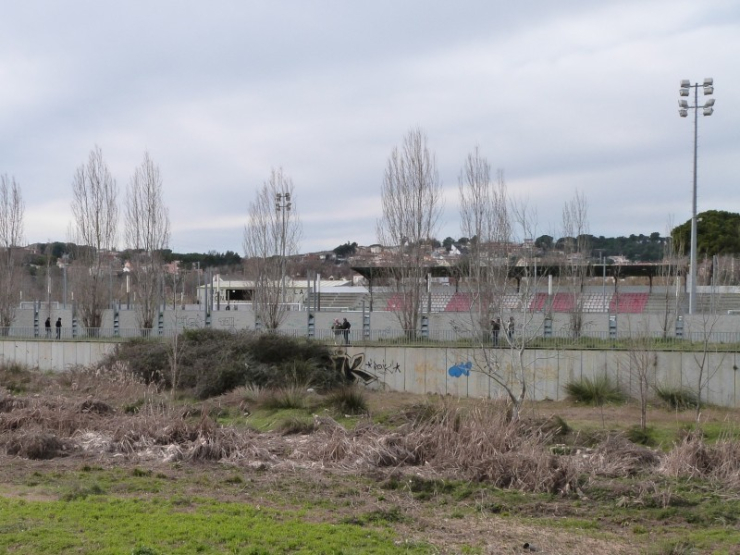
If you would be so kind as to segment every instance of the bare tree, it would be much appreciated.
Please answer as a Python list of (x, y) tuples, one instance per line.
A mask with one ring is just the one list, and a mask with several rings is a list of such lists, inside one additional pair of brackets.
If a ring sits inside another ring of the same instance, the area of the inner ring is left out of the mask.
[(136, 293), (137, 314), (142, 328), (151, 329), (155, 321), (162, 281), (164, 277), (162, 250), (168, 247), (170, 232), (169, 214), (163, 199), (163, 184), (159, 169), (146, 151), (142, 164), (136, 168), (127, 188), (125, 219), (126, 223), (125, 231), (126, 245), (132, 252), (131, 269), (133, 280), (133, 288)]
[(584, 322), (584, 299), (583, 288), (588, 270), (588, 260), (590, 256), (590, 243), (588, 215), (588, 201), (583, 193), (576, 191), (574, 198), (565, 203), (562, 214), (564, 247), (563, 273), (569, 288), (569, 294), (572, 298), (570, 313), (570, 333), (574, 339), (579, 338), (583, 330)]
[(254, 281), (254, 294), (253, 305), (257, 318), (270, 330), (277, 329), (285, 318), (287, 310), (285, 278), (287, 271), (287, 258), (298, 253), (301, 231), (301, 225), (295, 206), (294, 186), (292, 181), (281, 168), (272, 170), (270, 177), (257, 192), (256, 198), (249, 206), (249, 219), (244, 231), (243, 245), (247, 267), (252, 269), (251, 276)]
[[(503, 171), (499, 169), (495, 180), (491, 179), (490, 165), (477, 148), (467, 158), (459, 178), (460, 210), (463, 234), (474, 239), (469, 244), (469, 253), (461, 287), (468, 295), (470, 300), (468, 321), (455, 323), (456, 327), (477, 340), (479, 348), (474, 351), (474, 370), (488, 376), (503, 390), (508, 400), (512, 420), (518, 420), (530, 385), (534, 380), (535, 358), (528, 356), (527, 345), (541, 333), (542, 318), (529, 308), (537, 290), (539, 275), (536, 269), (534, 246), (536, 215), (525, 201), (513, 202), (509, 199)], [(519, 287), (513, 291), (511, 277), (513, 270), (519, 270)], [(498, 321), (498, 333), (494, 332), (493, 318)], [(521, 235), (522, 243), (515, 242), (515, 235)]]
[(23, 241), (23, 229), (24, 205), (20, 188), (14, 177), (4, 175), (0, 177), (0, 328), (5, 335), (13, 321), (15, 314), (15, 307), (19, 297), (19, 262), (18, 258), (20, 253), (18, 249)]
[(648, 404), (656, 387), (656, 375), (658, 363), (658, 356), (656, 348), (656, 341), (651, 333), (649, 320), (643, 319), (636, 320), (633, 326), (633, 321), (627, 317), (630, 325), (630, 334), (626, 341), (627, 353), (627, 365), (629, 376), (629, 394), (638, 401), (640, 409), (640, 430), (647, 430), (647, 414)]
[(381, 244), (394, 247), (395, 251), (390, 269), (393, 285), (400, 300), (396, 314), (402, 327), (409, 336), (415, 336), (422, 307), (424, 286), (428, 264), (426, 257), (431, 248), (431, 241), (437, 230), (443, 206), (441, 184), (438, 176), (435, 155), (428, 149), (426, 135), (417, 127), (407, 132), (401, 147), (394, 147), (388, 160), (381, 190), (382, 216), (377, 223), (377, 236)]
[(660, 296), (660, 304), (659, 323), (664, 339), (669, 337), (671, 331), (675, 326), (676, 319), (679, 313), (681, 294), (679, 283), (681, 271), (680, 253), (683, 249), (682, 245), (673, 240), (670, 235), (670, 230), (674, 227), (672, 221), (669, 219), (667, 238), (663, 250), (663, 263), (661, 267), (661, 274), (663, 290)]
[(73, 231), (75, 242), (88, 248), (78, 249), (78, 256), (83, 266), (76, 271), (77, 285), (77, 299), (83, 323), (88, 328), (96, 329), (101, 326), (103, 309), (105, 305), (105, 284), (106, 270), (110, 273), (111, 267), (105, 268), (106, 260), (110, 265), (110, 254), (115, 242), (118, 221), (117, 186), (104, 159), (100, 148), (96, 145), (89, 155), (88, 162), (78, 167), (73, 179), (73, 193), (72, 210), (74, 218)]
[(467, 259), (468, 273), (465, 283), (471, 302), (471, 308), (475, 313), (482, 328), (490, 331), (490, 324), (495, 315), (501, 316), (501, 303), (508, 281), (512, 227), (510, 219), (506, 185), (503, 170), (498, 170), (496, 182), (491, 180), (490, 164), (477, 147), (467, 157), (459, 178), (460, 208), (462, 233), (466, 236), (472, 238), (468, 248), (469, 252)]

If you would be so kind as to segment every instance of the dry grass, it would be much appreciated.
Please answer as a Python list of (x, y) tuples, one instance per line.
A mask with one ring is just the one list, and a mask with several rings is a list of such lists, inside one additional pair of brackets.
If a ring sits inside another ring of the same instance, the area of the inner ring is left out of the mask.
[[(278, 465), (281, 461), (309, 467), (318, 464), (344, 470), (399, 469), (406, 468), (523, 491), (564, 494), (576, 489), (583, 474), (599, 478), (618, 478), (659, 473), (672, 477), (704, 477), (733, 488), (740, 487), (740, 444), (730, 439), (709, 446), (699, 434), (690, 434), (666, 454), (631, 443), (620, 433), (591, 434), (588, 444), (579, 444), (579, 435), (569, 434), (568, 423), (555, 413), (527, 415), (521, 422), (510, 423), (504, 403), (429, 397), (422, 401), (409, 395), (366, 393), (370, 414), (386, 410), (395, 413), (389, 429), (366, 418), (350, 431), (328, 417), (314, 417), (313, 422), (286, 421), (273, 432), (261, 434), (250, 429), (220, 427), (210, 415), (238, 407), (241, 414), (249, 414), (248, 406), (305, 406), (306, 389), (294, 388), (269, 392), (240, 389), (206, 403), (184, 407), (134, 379), (121, 368), (106, 372), (75, 369), (54, 379), (45, 376), (46, 390), (54, 393), (0, 397), (0, 446), (7, 454), (28, 458), (50, 458), (78, 453), (198, 461), (226, 460), (240, 465), (256, 460)], [(40, 378), (24, 377), (17, 368), (12, 374), (26, 383), (42, 383)], [(562, 450), (552, 448), (565, 440), (570, 443)], [(124, 410), (131, 403), (137, 403), (137, 411)]]

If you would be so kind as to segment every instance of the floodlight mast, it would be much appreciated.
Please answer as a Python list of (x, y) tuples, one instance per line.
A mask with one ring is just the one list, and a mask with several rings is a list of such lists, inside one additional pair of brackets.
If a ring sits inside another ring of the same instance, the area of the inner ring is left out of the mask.
[(679, 116), (687, 117), (689, 108), (694, 110), (694, 137), (693, 160), (693, 173), (692, 206), (689, 281), (690, 279), (689, 296), (689, 314), (694, 315), (696, 307), (697, 225), (697, 160), (698, 150), (697, 146), (698, 140), (698, 111), (701, 107), (704, 116), (710, 116), (713, 112), (714, 99), (707, 99), (704, 105), (699, 106), (698, 99), (698, 88), (702, 87), (704, 96), (713, 95), (713, 78), (705, 78), (702, 84), (696, 83), (692, 85), (690, 80), (681, 80), (679, 93), (681, 97), (689, 97), (691, 87), (694, 89), (694, 106), (689, 105), (687, 100), (679, 99)]

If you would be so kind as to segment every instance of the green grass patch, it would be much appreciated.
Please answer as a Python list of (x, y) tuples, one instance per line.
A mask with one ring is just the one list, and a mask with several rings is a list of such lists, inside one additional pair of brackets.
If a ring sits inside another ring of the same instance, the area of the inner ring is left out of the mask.
[(367, 525), (392, 524), (404, 519), (400, 511), (373, 512), (364, 516), (361, 527), (354, 523), (315, 523), (302, 521), (298, 513), (270, 511), (239, 503), (226, 503), (201, 499), (184, 506), (175, 502), (98, 497), (54, 502), (34, 502), (0, 498), (0, 551), (20, 554), (69, 553), (108, 555), (127, 553), (192, 554), (275, 553), (345, 555), (356, 554), (424, 554), (434, 552), (427, 546), (415, 544), (396, 545), (397, 536), (385, 525), (373, 531)]

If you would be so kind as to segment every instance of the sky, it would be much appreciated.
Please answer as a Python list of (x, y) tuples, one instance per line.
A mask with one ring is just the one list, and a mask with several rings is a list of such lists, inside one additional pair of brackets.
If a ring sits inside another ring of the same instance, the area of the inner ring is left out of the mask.
[(371, 2), (325, 1), (55, 0), (0, 0), (0, 173), (16, 178), (25, 202), (25, 234), (27, 243), (69, 240), (73, 175), (97, 144), (118, 184), (120, 200), (132, 175), (147, 151), (160, 169), (171, 222), (171, 248), (176, 252), (234, 251), (241, 254), (249, 205), (273, 168), (282, 167), (295, 186), (294, 204), (303, 226), (300, 252), (329, 250), (348, 241), (364, 245), (375, 243), (383, 173), (391, 152), (411, 129), (421, 128), (435, 157), (446, 200), (437, 238), (461, 237), (458, 203), (458, 177), (466, 156), (477, 146), (494, 170), (503, 169), (510, 197), (536, 210), (537, 234), (560, 235), (563, 206), (579, 192), (587, 199), (590, 232), (597, 236), (661, 233), (691, 218), (693, 174), (693, 110), (687, 119), (678, 115), (679, 81), (714, 78), (715, 114), (698, 119), (698, 212), (713, 209), (740, 212), (740, 1), (734, 0), (535, 1), (459, 0), (452, 2), (377, 0)]

